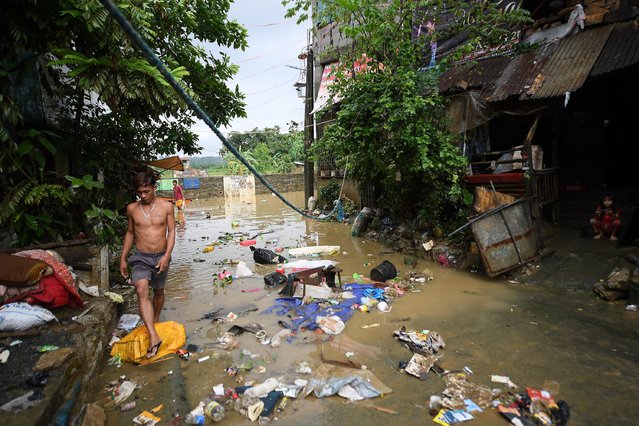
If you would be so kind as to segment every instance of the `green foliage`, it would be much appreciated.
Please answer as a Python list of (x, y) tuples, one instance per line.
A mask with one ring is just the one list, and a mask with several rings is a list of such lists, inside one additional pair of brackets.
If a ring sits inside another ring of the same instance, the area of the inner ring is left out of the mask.
[[(457, 138), (447, 130), (445, 112), (446, 100), (438, 92), (438, 83), (441, 67), (425, 68), (425, 49), (433, 39), (450, 37), (463, 29), (467, 42), (452, 57), (458, 57), (473, 49), (501, 43), (511, 34), (508, 24), (517, 22), (526, 12), (517, 12), (515, 17), (500, 10), (495, 2), (445, 2), (428, 0), (408, 2), (397, 0), (382, 2), (371, 0), (342, 0), (327, 3), (320, 13), (339, 23), (341, 33), (353, 43), (340, 51), (340, 67), (334, 70), (337, 79), (330, 89), (336, 99), (340, 99), (335, 121), (326, 127), (324, 137), (313, 147), (316, 157), (327, 151), (347, 162), (348, 172), (360, 185), (375, 188), (379, 206), (387, 208), (397, 217), (413, 218), (421, 211), (428, 211), (429, 223), (456, 219), (467, 202), (467, 197), (461, 187), (461, 180), (466, 162), (459, 151)], [(438, 32), (416, 39), (412, 36), (414, 24), (440, 19), (443, 9), (449, 13), (450, 21)], [(295, 8), (304, 7), (304, 1), (288, 2)], [(354, 70), (356, 61), (365, 66), (363, 70)]]
[(28, 179), (18, 184), (7, 193), (0, 203), (0, 228), (10, 230), (16, 234), (15, 245), (20, 246), (46, 241), (54, 241), (61, 240), (64, 235), (59, 231), (67, 226), (64, 219), (68, 219), (67, 207), (73, 199), (72, 194), (59, 184), (41, 183), (34, 179)]
[(84, 175), (81, 179), (68, 175), (64, 177), (69, 181), (71, 185), (69, 189), (76, 199), (84, 200), (84, 204), (89, 206), (84, 212), (87, 221), (87, 225), (98, 244), (118, 242), (124, 226), (124, 219), (117, 211), (104, 207), (105, 201), (102, 182), (94, 180), (91, 175)]
[(316, 203), (316, 208), (321, 210), (332, 209), (333, 207), (333, 202), (338, 199), (340, 195), (341, 185), (338, 181), (333, 180), (326, 185), (321, 187), (318, 192), (318, 197)]
[[(6, 0), (0, 17), (0, 156), (1, 190), (3, 210), (0, 230), (13, 233), (21, 244), (70, 237), (80, 228), (105, 241), (120, 223), (116, 212), (126, 204), (124, 194), (131, 172), (140, 162), (180, 152), (190, 155), (200, 152), (196, 136), (190, 129), (194, 122), (191, 114), (155, 68), (147, 62), (99, 2), (91, 0)], [(226, 125), (234, 117), (245, 116), (243, 98), (237, 87), (227, 87), (226, 83), (238, 70), (226, 54), (204, 49), (205, 44), (243, 50), (247, 45), (247, 29), (226, 17), (231, 3), (227, 0), (158, 1), (118, 0), (117, 5), (145, 40), (167, 65), (173, 75), (209, 114), (216, 123)], [(41, 92), (57, 104), (56, 110), (38, 105)], [(69, 188), (62, 176), (67, 173), (83, 177), (72, 180)], [(105, 186), (92, 180), (100, 174), (105, 175)], [(32, 112), (45, 110), (46, 117), (34, 117)]]
[(206, 169), (212, 167), (224, 166), (225, 162), (222, 157), (212, 156), (204, 156), (202, 157), (192, 157), (190, 160), (190, 164), (192, 168), (199, 169)]
[(192, 157), (190, 161), (192, 168), (206, 171), (209, 176), (216, 176), (225, 174), (226, 166), (226, 160), (222, 157), (206, 156), (204, 157)]
[[(226, 174), (233, 175), (244, 175), (249, 173), (249, 171), (232, 153), (227, 153), (223, 156), (226, 162)], [(240, 150), (241, 155), (251, 164), (255, 165), (255, 161), (250, 153), (251, 152), (243, 152)]]
[[(293, 171), (295, 167), (292, 161), (302, 161), (304, 157), (303, 132), (296, 129), (297, 123), (292, 123), (288, 133), (281, 133), (278, 126), (261, 130), (257, 128), (249, 132), (241, 133), (233, 131), (229, 137), (229, 142), (238, 149), (251, 165), (264, 174), (287, 173)], [(221, 149), (227, 164), (226, 168), (229, 174), (245, 174), (249, 171), (225, 149)]]
[(345, 216), (349, 216), (353, 215), (357, 212), (355, 204), (352, 200), (348, 199), (344, 199), (343, 202), (343, 208)]

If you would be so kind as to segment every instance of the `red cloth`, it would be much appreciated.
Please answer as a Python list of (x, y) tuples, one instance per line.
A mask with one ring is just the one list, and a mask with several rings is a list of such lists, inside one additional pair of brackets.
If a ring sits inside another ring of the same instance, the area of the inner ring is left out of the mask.
[(600, 206), (595, 210), (595, 219), (598, 219), (602, 223), (606, 225), (612, 223), (615, 219), (619, 219), (620, 213), (619, 211), (615, 211), (611, 208), (608, 208)]
[(24, 301), (28, 303), (40, 305), (47, 308), (54, 308), (69, 305), (80, 308), (84, 306), (82, 299), (77, 291), (74, 279), (69, 269), (64, 263), (60, 262), (51, 254), (43, 250), (29, 250), (15, 253), (15, 255), (44, 261), (54, 270), (53, 275), (46, 276), (40, 282), (40, 287), (30, 292), (21, 294), (14, 299), (6, 302)]
[(174, 196), (174, 200), (183, 200), (184, 198), (181, 186), (178, 184), (179, 185), (175, 185), (173, 189)]

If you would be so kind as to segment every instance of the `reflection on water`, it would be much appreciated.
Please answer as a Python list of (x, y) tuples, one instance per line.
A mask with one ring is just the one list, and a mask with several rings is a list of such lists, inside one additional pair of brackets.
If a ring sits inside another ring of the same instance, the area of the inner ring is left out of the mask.
[[(572, 410), (571, 424), (632, 424), (639, 413), (635, 389), (639, 348), (637, 315), (583, 295), (560, 299), (539, 288), (511, 284), (449, 269), (422, 261), (413, 269), (430, 271), (436, 279), (421, 288), (421, 292), (407, 294), (393, 304), (391, 313), (357, 313), (347, 324), (345, 334), (360, 344), (382, 348), (381, 353), (371, 357), (361, 354), (366, 366), (394, 392), (371, 402), (401, 413), (393, 416), (367, 407), (369, 402), (347, 403), (340, 398), (318, 400), (313, 397), (291, 402), (279, 420), (279, 424), (384, 424), (391, 422), (430, 423), (427, 402), (431, 394), (441, 394), (443, 381), (432, 374), (424, 381), (399, 373), (398, 362), (409, 360), (411, 353), (392, 338), (392, 332), (403, 324), (411, 328), (436, 330), (443, 336), (447, 345), (440, 363), (447, 370), (461, 370), (465, 365), (474, 371), (473, 382), (495, 388), (489, 381), (490, 374), (508, 375), (519, 386), (541, 387), (547, 379), (555, 381), (561, 385), (559, 399), (567, 400)], [(234, 324), (261, 323), (270, 336), (280, 330), (277, 317), (260, 313), (270, 306), (277, 295), (264, 290), (262, 276), (275, 268), (255, 267), (250, 250), (232, 242), (217, 247), (211, 252), (202, 254), (202, 249), (226, 232), (243, 232), (256, 237), (258, 248), (291, 247), (308, 244), (341, 245), (341, 254), (329, 257), (340, 263), (345, 279), (355, 273), (367, 275), (372, 267), (384, 260), (391, 260), (401, 274), (409, 271), (401, 254), (391, 253), (383, 246), (350, 236), (350, 226), (304, 219), (269, 194), (232, 199), (197, 200), (190, 204), (177, 231), (177, 240), (166, 290), (167, 301), (161, 320), (175, 320), (185, 325), (189, 342), (205, 348), (232, 324), (214, 325), (200, 317), (217, 307), (254, 303), (260, 310), (237, 319)], [(247, 373), (243, 378), (261, 381), (272, 376), (292, 373), (296, 361), (307, 360), (318, 366), (321, 355), (320, 346), (311, 343), (319, 336), (304, 331), (292, 344), (285, 343), (278, 349), (263, 346), (250, 332), (239, 336), (240, 346), (268, 358), (265, 374)], [(230, 365), (241, 361), (237, 349), (228, 357), (203, 366), (193, 362), (185, 363), (183, 368), (189, 405), (194, 406), (216, 384), (238, 385), (223, 371)], [(225, 268), (224, 259), (242, 259), (261, 275), (239, 280), (221, 290), (213, 286), (212, 276)], [(509, 424), (496, 413), (488, 412), (476, 416), (473, 425)], [(249, 424), (248, 420), (230, 412), (226, 423)], [(303, 193), (287, 194), (295, 205), (303, 205)], [(149, 382), (149, 389), (162, 385)], [(363, 328), (377, 322), (379, 326)], [(240, 223), (233, 229), (232, 222)]]

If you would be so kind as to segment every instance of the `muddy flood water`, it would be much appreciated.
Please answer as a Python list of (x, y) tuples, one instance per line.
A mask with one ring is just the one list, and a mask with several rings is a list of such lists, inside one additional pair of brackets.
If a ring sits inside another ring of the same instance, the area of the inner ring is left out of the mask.
[[(429, 396), (443, 392), (444, 380), (430, 372), (425, 381), (400, 372), (398, 364), (411, 358), (411, 352), (391, 336), (402, 324), (414, 330), (436, 330), (447, 343), (439, 363), (446, 370), (472, 369), (470, 381), (491, 388), (504, 386), (490, 381), (491, 374), (506, 375), (519, 387), (541, 388), (550, 381), (559, 385), (558, 399), (568, 402), (571, 410), (570, 425), (637, 425), (639, 410), (637, 385), (639, 358), (639, 313), (625, 311), (622, 306), (606, 304), (586, 293), (557, 294), (542, 287), (488, 279), (482, 275), (462, 272), (421, 260), (414, 268), (403, 264), (404, 256), (383, 246), (350, 236), (350, 225), (303, 219), (270, 194), (237, 199), (196, 200), (189, 206), (178, 232), (161, 319), (184, 323), (188, 343), (197, 345), (203, 352), (194, 354), (190, 361), (165, 361), (146, 366), (123, 365), (120, 369), (104, 364), (98, 381), (103, 384), (122, 375), (144, 384), (137, 394), (136, 410), (107, 412), (109, 425), (129, 424), (138, 412), (181, 397), (189, 411), (220, 382), (233, 388), (249, 380), (261, 381), (283, 375), (296, 378), (295, 365), (306, 360), (314, 370), (322, 364), (322, 347), (330, 346), (329, 336), (308, 331), (299, 333), (291, 343), (284, 341), (279, 349), (262, 345), (251, 332), (238, 336), (239, 347), (229, 352), (213, 345), (219, 335), (235, 324), (260, 323), (270, 336), (282, 329), (275, 314), (263, 314), (279, 295), (264, 288), (263, 275), (276, 268), (255, 267), (250, 249), (233, 242), (216, 247), (212, 252), (202, 253), (202, 249), (226, 232), (245, 232), (252, 236), (264, 231), (273, 231), (257, 238), (257, 248), (292, 247), (308, 245), (340, 245), (340, 254), (323, 258), (338, 261), (344, 282), (352, 282), (353, 273), (368, 275), (371, 268), (385, 260), (391, 261), (402, 275), (412, 270), (432, 274), (434, 279), (393, 302), (391, 312), (356, 312), (338, 339), (347, 339), (355, 358), (393, 391), (380, 398), (351, 402), (337, 396), (319, 399), (312, 395), (304, 399), (290, 400), (284, 411), (277, 414), (277, 425), (385, 424), (432, 424), (428, 408)], [(224, 259), (243, 259), (257, 275), (239, 280), (222, 289), (213, 286), (213, 275), (224, 269)], [(216, 324), (200, 318), (217, 307), (254, 303), (259, 309), (228, 323)], [(243, 363), (242, 348), (265, 359), (263, 374), (253, 371), (230, 378), (225, 369)], [(499, 414), (489, 408), (466, 424), (481, 425), (510, 424)], [(224, 424), (251, 424), (248, 419), (228, 409)], [(303, 193), (286, 194), (295, 205), (303, 205)], [(174, 413), (165, 410), (159, 414), (163, 424), (170, 424)], [(381, 412), (373, 406), (389, 409), (396, 413)], [(200, 363), (195, 360), (206, 355), (211, 359)], [(96, 400), (105, 397), (101, 390)], [(232, 221), (240, 223), (232, 229)]]

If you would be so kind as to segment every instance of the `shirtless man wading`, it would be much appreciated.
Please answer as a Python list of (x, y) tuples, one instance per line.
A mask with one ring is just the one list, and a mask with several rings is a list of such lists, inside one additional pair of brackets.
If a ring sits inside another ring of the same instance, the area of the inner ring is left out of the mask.
[[(152, 358), (157, 354), (162, 342), (154, 326), (158, 322), (165, 298), (164, 286), (166, 282), (171, 255), (175, 242), (175, 218), (172, 204), (164, 201), (157, 202), (155, 195), (155, 187), (156, 179), (153, 174), (143, 172), (137, 174), (133, 179), (133, 185), (140, 200), (127, 205), (128, 226), (124, 239), (120, 267), (121, 274), (126, 278), (128, 277), (127, 264), (127, 257), (135, 241), (136, 251), (129, 260), (132, 278), (137, 293), (140, 315), (149, 333), (149, 348), (146, 355), (147, 359)], [(149, 286), (153, 287), (153, 304), (149, 299)]]

